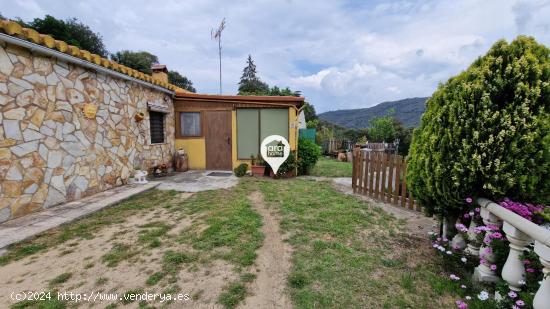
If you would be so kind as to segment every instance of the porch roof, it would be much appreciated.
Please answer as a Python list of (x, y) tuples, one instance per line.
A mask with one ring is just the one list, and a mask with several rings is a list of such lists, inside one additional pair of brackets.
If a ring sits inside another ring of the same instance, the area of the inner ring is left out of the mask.
[(262, 105), (285, 106), (301, 107), (304, 103), (304, 97), (284, 96), (256, 96), (224, 95), (201, 94), (191, 93), (187, 93), (179, 91), (175, 91), (175, 100), (215, 103), (236, 103), (241, 104)]

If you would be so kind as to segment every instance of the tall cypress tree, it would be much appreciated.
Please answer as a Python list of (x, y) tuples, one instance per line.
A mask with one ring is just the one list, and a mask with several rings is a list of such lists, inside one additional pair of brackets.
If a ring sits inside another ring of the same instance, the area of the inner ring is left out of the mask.
[(460, 214), (467, 207), (464, 198), (480, 196), (496, 200), (506, 197), (519, 201), (546, 204), (550, 202), (550, 50), (530, 37), (520, 36), (512, 42), (497, 41), (487, 54), (479, 58), (466, 70), (440, 86), (427, 102), (427, 108), (422, 118), (420, 127), (415, 130), (409, 156), (406, 185), (410, 185), (414, 195), (429, 212), (442, 214), (449, 217)]

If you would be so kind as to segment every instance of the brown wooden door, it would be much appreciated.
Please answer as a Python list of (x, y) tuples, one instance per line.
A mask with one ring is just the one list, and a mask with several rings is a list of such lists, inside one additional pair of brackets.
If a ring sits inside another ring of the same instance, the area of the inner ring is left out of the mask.
[(206, 154), (206, 168), (213, 170), (232, 170), (232, 164), (231, 117), (231, 111), (205, 111), (205, 132)]

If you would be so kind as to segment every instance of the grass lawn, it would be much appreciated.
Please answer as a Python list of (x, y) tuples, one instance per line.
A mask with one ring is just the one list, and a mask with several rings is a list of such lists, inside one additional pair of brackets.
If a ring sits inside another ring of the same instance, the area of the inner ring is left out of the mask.
[[(190, 293), (190, 303), (134, 303), (140, 307), (155, 306), (178, 309), (182, 306), (234, 307), (250, 295), (251, 286), (257, 278), (256, 255), (263, 242), (262, 217), (255, 211), (249, 196), (254, 192), (262, 192), (265, 206), (280, 217), (281, 229), (292, 248), (291, 268), (285, 288), (296, 308), (433, 308), (454, 306), (453, 289), (437, 264), (437, 256), (431, 251), (427, 240), (410, 237), (401, 228), (402, 221), (352, 196), (337, 192), (329, 183), (295, 179), (283, 180), (243, 178), (237, 187), (229, 190), (208, 191), (192, 194), (153, 190), (72, 223), (42, 234), (31, 240), (12, 247), (0, 261), (0, 307), (36, 308), (37, 302), (22, 302), (15, 304), (6, 298), (7, 290), (84, 291), (130, 293)], [(58, 308), (73, 307), (74, 303), (51, 301), (42, 308)], [(320, 165), (339, 166), (347, 163), (322, 160)], [(120, 306), (131, 302), (124, 299), (111, 304)]]
[(260, 184), (265, 200), (273, 207), (279, 208), (282, 213), (282, 229), (291, 235), (290, 242), (294, 249), (292, 270), (288, 280), (291, 296), (296, 308), (426, 308), (453, 307), (454, 303), (449, 295), (448, 279), (439, 275), (441, 268), (436, 264), (437, 258), (431, 253), (428, 241), (409, 237), (399, 229), (400, 224), (398, 220), (379, 209), (370, 206), (352, 196), (342, 194), (335, 190), (327, 183), (321, 183), (301, 180), (275, 182), (267, 181)]
[(352, 177), (352, 166), (351, 162), (342, 162), (335, 159), (325, 157), (321, 157), (319, 160), (309, 173), (313, 176), (334, 177)]

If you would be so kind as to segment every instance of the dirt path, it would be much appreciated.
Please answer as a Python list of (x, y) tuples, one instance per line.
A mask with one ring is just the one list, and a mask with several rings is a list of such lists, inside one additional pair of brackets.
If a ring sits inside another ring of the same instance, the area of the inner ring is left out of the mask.
[(256, 280), (252, 283), (251, 290), (251, 295), (246, 299), (241, 308), (292, 308), (292, 304), (285, 291), (287, 277), (291, 266), (291, 249), (290, 245), (284, 242), (279, 226), (279, 221), (276, 215), (272, 213), (273, 210), (268, 209), (264, 203), (263, 196), (260, 192), (254, 191), (249, 197), (253, 204), (253, 208), (262, 216), (263, 221), (262, 232), (265, 236), (263, 245), (259, 250), (256, 265), (258, 271)]

